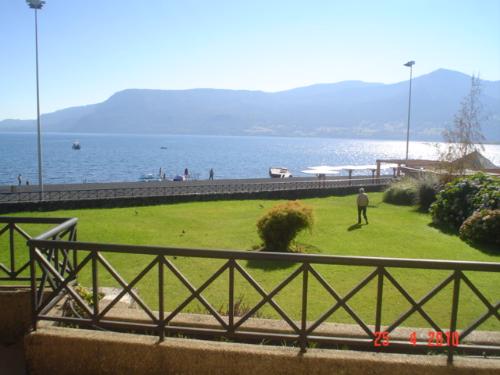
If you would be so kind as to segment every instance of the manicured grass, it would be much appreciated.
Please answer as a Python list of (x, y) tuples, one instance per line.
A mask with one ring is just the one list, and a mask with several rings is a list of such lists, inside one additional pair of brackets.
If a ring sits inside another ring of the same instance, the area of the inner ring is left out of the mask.
[[(255, 225), (260, 215), (280, 201), (247, 200), (241, 201), (206, 202), (130, 208), (72, 210), (42, 213), (23, 213), (22, 216), (79, 217), (78, 238), (83, 241), (199, 248), (249, 250), (260, 244)], [(370, 194), (371, 204), (368, 210), (370, 224), (356, 227), (357, 215), (354, 196), (307, 199), (302, 201), (314, 208), (316, 222), (312, 233), (302, 233), (297, 240), (299, 247), (310, 253), (365, 256), (487, 261), (500, 262), (500, 254), (487, 253), (467, 245), (454, 235), (444, 233), (430, 225), (431, 221), (429, 215), (417, 212), (414, 208), (382, 203), (382, 194)], [(415, 300), (421, 298), (450, 273), (449, 271), (423, 271), (407, 269), (390, 269), (391, 274), (405, 287)], [(342, 296), (371, 272), (374, 268), (338, 266), (314, 266)], [(298, 267), (292, 264), (283, 265), (266, 262), (241, 262), (247, 271), (269, 292)], [(199, 286), (224, 262), (220, 261), (179, 257), (171, 260), (186, 276), (195, 287)], [(127, 281), (131, 281), (154, 257), (150, 256), (111, 254), (104, 255)], [(411, 306), (390, 283), (384, 283), (383, 323), (389, 324)], [(443, 327), (449, 326), (452, 284), (423, 306), (424, 310)], [(376, 278), (348, 303), (367, 322), (373, 324), (375, 313)], [(308, 319), (313, 321), (334, 304), (334, 299), (310, 276)], [(284, 310), (296, 319), (300, 319), (302, 281), (299, 277), (277, 295), (276, 300)], [(464, 327), (487, 310), (463, 283), (459, 312), (459, 326)], [(473, 272), (466, 274), (493, 304), (500, 299), (500, 275)], [(227, 271), (202, 294), (216, 309), (227, 310), (227, 277)], [(189, 291), (169, 273), (166, 279), (166, 307), (171, 309), (187, 297)], [(157, 307), (157, 272), (153, 269), (137, 286), (140, 294), (152, 308)], [(251, 306), (260, 300), (258, 293), (241, 277), (237, 276), (236, 294)], [(108, 286), (118, 285), (104, 269), (100, 269), (100, 284)], [(481, 329), (500, 330), (500, 324), (496, 318), (490, 318), (482, 325)], [(337, 311), (329, 321), (354, 322), (345, 312)], [(415, 315), (403, 324), (409, 326), (428, 326), (423, 319)], [(193, 302), (183, 311), (203, 311), (199, 303)], [(264, 316), (278, 316), (267, 304), (261, 311)], [(89, 270), (84, 270), (80, 279), (84, 285), (90, 281)], [(0, 248), (0, 261), (5, 261), (5, 252)]]

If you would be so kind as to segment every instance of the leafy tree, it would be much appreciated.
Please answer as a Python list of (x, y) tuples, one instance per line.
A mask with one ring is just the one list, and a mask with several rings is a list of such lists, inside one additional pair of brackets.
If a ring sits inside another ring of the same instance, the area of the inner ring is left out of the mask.
[(481, 130), (482, 111), (481, 96), (481, 82), (479, 76), (471, 76), (471, 85), (469, 93), (463, 99), (459, 109), (454, 118), (453, 126), (446, 128), (443, 132), (443, 137), (446, 144), (445, 149), (440, 152), (440, 160), (443, 161), (444, 168), (451, 174), (458, 174), (463, 175), (466, 168), (462, 159), (467, 155), (474, 151), (481, 151), (485, 149), (482, 143), (485, 139)]

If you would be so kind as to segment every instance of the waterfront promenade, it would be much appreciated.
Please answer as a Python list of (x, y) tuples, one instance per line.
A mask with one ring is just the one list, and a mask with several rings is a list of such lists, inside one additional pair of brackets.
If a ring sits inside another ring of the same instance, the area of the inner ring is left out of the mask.
[(238, 179), (183, 181), (178, 182), (172, 181), (128, 182), (45, 185), (42, 198), (37, 185), (25, 186), (0, 186), (0, 204), (24, 203), (41, 201), (50, 202), (94, 200), (106, 200), (134, 198), (168, 197), (185, 196), (246, 194), (272, 192), (291, 192), (305, 190), (328, 190), (338, 188), (387, 185), (390, 181), (390, 177), (375, 178), (367, 176), (350, 178), (341, 177), (321, 179), (316, 178), (264, 179)]

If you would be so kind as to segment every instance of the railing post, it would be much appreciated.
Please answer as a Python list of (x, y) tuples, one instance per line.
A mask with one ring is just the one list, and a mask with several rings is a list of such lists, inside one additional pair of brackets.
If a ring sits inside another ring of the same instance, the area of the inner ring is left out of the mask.
[(383, 287), (384, 273), (384, 269), (381, 265), (378, 268), (378, 275), (377, 294), (376, 307), (375, 328), (375, 332), (380, 332), (381, 330), (381, 321), (382, 309)]
[(230, 259), (229, 264), (229, 298), (228, 305), (229, 325), (228, 329), (230, 334), (234, 334), (234, 273), (235, 261), (234, 259)]
[[(64, 272), (64, 270), (60, 270), (59, 266), (59, 250), (56, 246), (53, 250), (54, 252), (54, 267), (57, 272), (63, 274)], [(53, 236), (52, 240), (55, 241), (60, 240), (59, 236)]]
[[(454, 280), (452, 301), (451, 318), (449, 336), (450, 334), (450, 344), (452, 341), (451, 339), (455, 333), (457, 324), (458, 307), (459, 299), (460, 285), (461, 275), (461, 271), (457, 270), (454, 273)], [(453, 346), (449, 344), (448, 349), (448, 354), (447, 361), (450, 365), (453, 361)]]
[(164, 265), (163, 256), (159, 254), (158, 259), (158, 277), (159, 283), (158, 287), (159, 297), (159, 340), (164, 342), (165, 336), (165, 319), (164, 314), (165, 316), (164, 295)]
[[(76, 268), (78, 265), (78, 256), (76, 246), (73, 250), (73, 269), (76, 270)], [(76, 225), (73, 227), (71, 241), (77, 242), (77, 227)], [(75, 274), (75, 282), (77, 279), (77, 274)]]
[(300, 344), (300, 348), (302, 353), (306, 352), (307, 348), (307, 332), (306, 334), (307, 326), (307, 306), (308, 284), (308, 278), (309, 264), (304, 262), (302, 266), (303, 270), (303, 277), (302, 300), (301, 323)]
[(38, 303), (37, 299), (36, 270), (35, 253), (35, 249), (34, 245), (30, 245), (29, 250), (30, 248), (30, 275), (31, 297), (31, 310), (32, 330), (36, 332), (37, 326), (37, 319), (36, 312)]
[(97, 250), (93, 250), (92, 253), (92, 287), (93, 315), (92, 320), (95, 325), (97, 324), (97, 319), (99, 312), (99, 303), (98, 292), (99, 294), (98, 285), (98, 266), (97, 257), (98, 253)]
[(13, 222), (9, 223), (9, 235), (10, 255), (10, 278), (13, 279), (15, 274), (15, 251), (14, 232), (15, 224), (16, 223)]

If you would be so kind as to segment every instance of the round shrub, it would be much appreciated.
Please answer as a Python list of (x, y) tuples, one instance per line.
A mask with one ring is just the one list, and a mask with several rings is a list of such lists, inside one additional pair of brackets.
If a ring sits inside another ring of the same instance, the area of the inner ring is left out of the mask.
[(265, 250), (270, 251), (285, 252), (289, 250), (289, 245), (300, 231), (307, 229), (312, 229), (313, 221), (313, 213), (312, 208), (304, 205), (298, 201), (290, 201), (286, 203), (278, 205), (272, 208), (263, 216), (258, 220), (257, 225), (258, 233), (264, 244)]
[(417, 183), (415, 179), (410, 178), (406, 178), (395, 182), (390, 185), (388, 189), (384, 192), (383, 199), (384, 202), (389, 203), (400, 205), (413, 205), (417, 203)]
[(494, 210), (486, 210), (476, 211), (474, 214), (464, 221), (460, 228), (459, 233), (462, 240), (473, 243), (484, 244), (489, 244), (500, 245), (500, 209)]
[(456, 179), (445, 185), (444, 189), (439, 192), (436, 197), (436, 201), (431, 205), (430, 210), (433, 220), (437, 224), (447, 226), (456, 229), (460, 227), (463, 222), (477, 210), (488, 209), (495, 209), (499, 208), (500, 194), (500, 179), (480, 173), (469, 177), (464, 177)]

